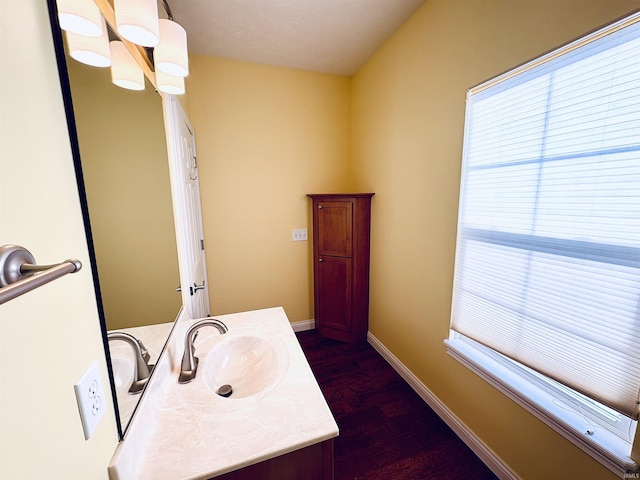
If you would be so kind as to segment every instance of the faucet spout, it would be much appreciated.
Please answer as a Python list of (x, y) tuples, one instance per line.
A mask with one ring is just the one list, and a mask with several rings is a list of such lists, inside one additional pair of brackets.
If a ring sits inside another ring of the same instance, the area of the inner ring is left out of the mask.
[(204, 326), (212, 326), (216, 328), (220, 334), (224, 334), (228, 332), (228, 329), (224, 323), (219, 320), (212, 318), (206, 318), (196, 322), (190, 326), (185, 335), (185, 343), (184, 352), (181, 364), (181, 369), (178, 382), (182, 384), (191, 382), (195, 378), (199, 360), (195, 355), (195, 350), (194, 341), (199, 329)]
[(128, 391), (129, 394), (136, 394), (141, 392), (146, 384), (150, 376), (153, 367), (147, 364), (149, 357), (148, 352), (140, 340), (129, 334), (124, 332), (116, 332), (108, 332), (108, 341), (119, 340), (126, 342), (132, 347), (134, 354), (134, 379)]

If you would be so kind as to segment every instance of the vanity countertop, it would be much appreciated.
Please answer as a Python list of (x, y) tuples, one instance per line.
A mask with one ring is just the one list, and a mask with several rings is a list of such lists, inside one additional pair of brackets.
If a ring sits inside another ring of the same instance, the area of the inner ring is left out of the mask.
[[(338, 435), (338, 427), (311, 370), (283, 309), (274, 308), (213, 317), (225, 322), (230, 332), (221, 336), (216, 329), (207, 327), (201, 328), (195, 343), (195, 355), (200, 358), (197, 377), (189, 384), (178, 384), (179, 362), (173, 361), (170, 378), (165, 381), (171, 382), (155, 416), (153, 429), (136, 474), (136, 478), (161, 480), (194, 479), (206, 479), (328, 440)], [(283, 377), (257, 394), (240, 398), (217, 396), (205, 382), (205, 369), (217, 366), (206, 364), (208, 351), (219, 343), (243, 334), (268, 339), (277, 347), (279, 361), (289, 362)], [(186, 331), (187, 325), (176, 333)]]

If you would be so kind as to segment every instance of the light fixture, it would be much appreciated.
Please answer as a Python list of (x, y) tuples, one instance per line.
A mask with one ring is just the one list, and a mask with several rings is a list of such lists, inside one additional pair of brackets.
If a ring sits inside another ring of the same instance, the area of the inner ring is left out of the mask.
[(165, 93), (176, 95), (180, 95), (185, 93), (185, 84), (184, 77), (171, 75), (168, 74), (159, 70), (156, 70), (156, 85), (158, 90)]
[(100, 67), (107, 67), (111, 65), (111, 60), (110, 47), (107, 29), (104, 19), (100, 16), (102, 27), (102, 35), (98, 37), (90, 37), (76, 34), (66, 30), (66, 38), (70, 56), (77, 61), (91, 66)]
[(149, 58), (146, 65), (139, 64), (137, 59), (132, 56), (133, 49), (141, 47), (153, 48), (153, 54), (151, 68), (155, 70), (155, 83), (159, 92), (178, 95), (185, 93), (185, 78), (189, 72), (188, 61), (187, 38), (185, 29), (174, 21), (167, 0), (160, 0), (166, 12), (168, 18), (158, 19), (158, 0), (113, 0), (113, 14), (115, 14), (116, 32), (120, 39), (109, 42), (109, 32), (102, 14), (104, 9), (106, 16), (110, 19), (109, 6), (95, 0), (57, 0), (58, 15), (61, 28), (65, 30), (69, 55), (76, 60), (91, 66), (104, 67), (111, 65), (112, 80), (115, 85), (132, 90), (143, 90), (145, 86), (145, 75), (143, 69), (149, 65)]
[(122, 41), (110, 41), (112, 65), (111, 68), (112, 82), (116, 85), (129, 90), (144, 90), (145, 86), (144, 75), (143, 71), (128, 50)]
[(103, 31), (101, 19), (102, 19), (101, 13), (96, 3), (92, 0), (57, 0), (57, 8), (60, 27), (64, 30), (80, 35), (92, 37), (100, 37)]
[(154, 60), (155, 68), (167, 74), (180, 77), (184, 77), (188, 75), (188, 61), (187, 38), (185, 29), (176, 22), (169, 19), (159, 19), (160, 42), (154, 49)]
[(114, 5), (117, 28), (118, 33), (125, 39), (142, 46), (149, 47), (155, 47), (159, 42), (159, 29), (157, 0), (115, 0)]

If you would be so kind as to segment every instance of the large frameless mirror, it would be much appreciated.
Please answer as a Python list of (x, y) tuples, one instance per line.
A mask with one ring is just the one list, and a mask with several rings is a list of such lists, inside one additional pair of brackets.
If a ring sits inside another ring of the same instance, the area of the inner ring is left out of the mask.
[[(164, 122), (161, 97), (147, 80), (143, 91), (124, 90), (112, 84), (110, 69), (88, 66), (75, 61), (69, 56), (64, 33), (59, 30), (55, 13), (51, 17), (54, 36), (62, 79), (68, 78), (71, 95), (64, 95), (67, 109), (72, 108), (75, 125), (70, 127), (72, 138), (76, 129), (79, 152), (79, 184), (85, 207), (96, 278), (98, 308), (109, 339), (106, 349), (109, 354), (112, 373), (112, 388), (115, 393), (118, 429), (122, 437), (141, 396), (146, 381), (136, 381), (135, 375), (140, 376), (142, 367), (136, 363), (136, 355), (142, 356), (151, 373), (153, 365), (161, 352), (182, 304), (179, 288), (179, 274)], [(55, 12), (55, 0), (49, 0), (50, 10)]]

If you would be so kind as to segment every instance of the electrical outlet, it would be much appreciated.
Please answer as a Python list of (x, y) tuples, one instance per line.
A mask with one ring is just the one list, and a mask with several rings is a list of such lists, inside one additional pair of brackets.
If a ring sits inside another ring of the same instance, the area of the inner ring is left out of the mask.
[(78, 380), (74, 386), (75, 393), (77, 401), (84, 432), (85, 440), (88, 440), (105, 412), (106, 406), (106, 400), (104, 392), (98, 363), (95, 361), (88, 371)]
[(293, 229), (292, 232), (292, 241), (306, 241), (308, 240), (308, 236), (307, 229)]

